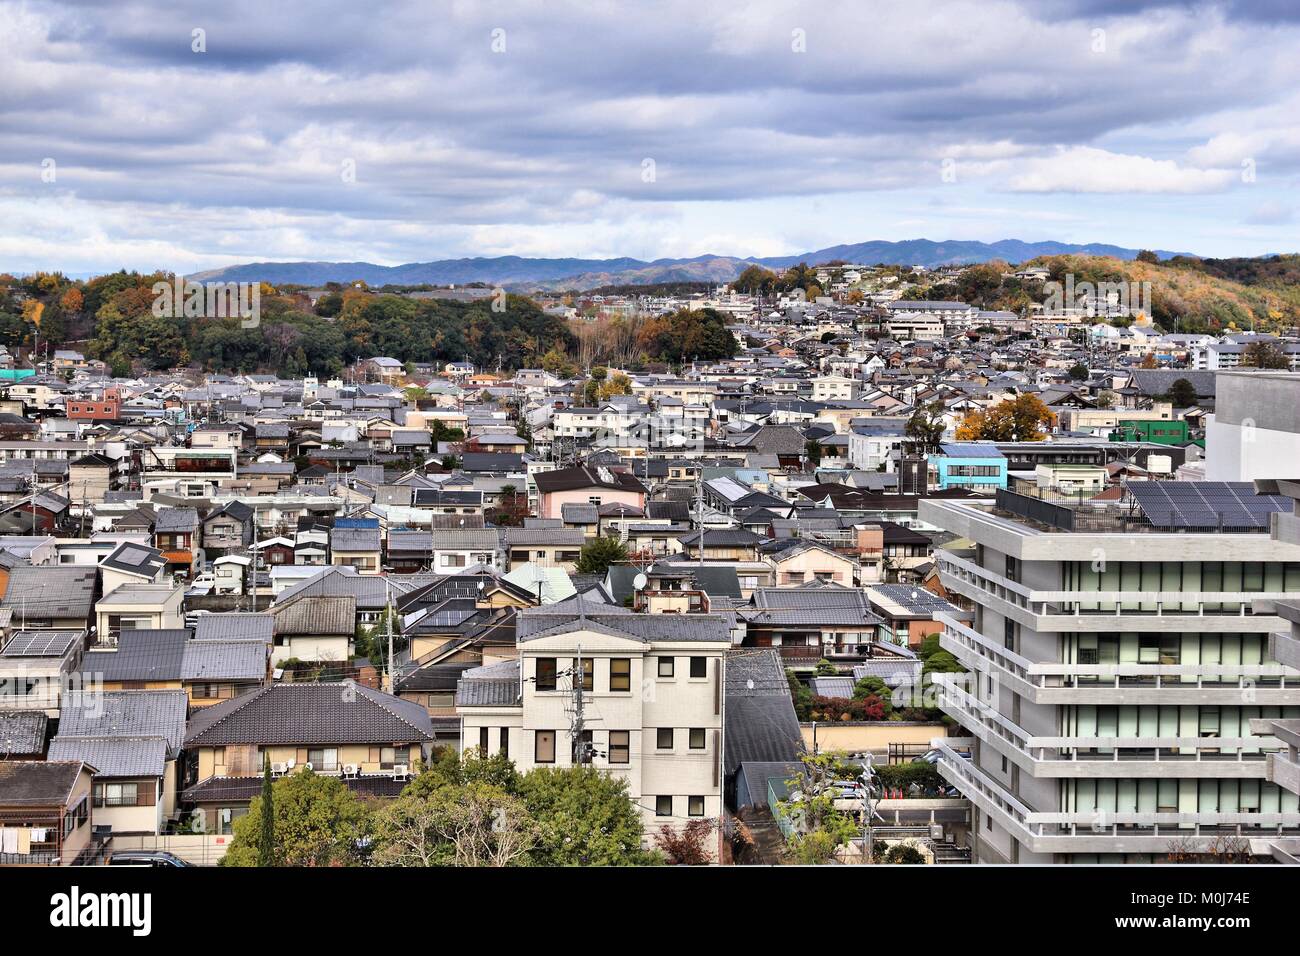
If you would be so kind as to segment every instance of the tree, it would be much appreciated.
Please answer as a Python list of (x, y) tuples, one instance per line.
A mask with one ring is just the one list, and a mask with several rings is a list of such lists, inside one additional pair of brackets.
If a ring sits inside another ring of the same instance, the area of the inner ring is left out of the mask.
[(1089, 375), (1089, 369), (1087, 365), (1081, 362), (1077, 362), (1070, 369), (1068, 373), (1071, 379), (1077, 381), (1085, 381)]
[(1135, 258), (1139, 262), (1155, 264), (1159, 262), (1159, 258), (1154, 251), (1144, 249), (1138, 252)]
[(1006, 400), (988, 409), (969, 413), (958, 427), (956, 437), (962, 441), (1042, 441), (1047, 437), (1044, 428), (1055, 425), (1056, 417), (1038, 397), (1030, 394), (1022, 394), (1013, 399)]
[(1179, 378), (1171, 384), (1167, 397), (1176, 408), (1187, 408), (1196, 404), (1198, 398), (1196, 388), (1186, 378)]
[(794, 830), (787, 840), (786, 851), (792, 861), (802, 864), (819, 864), (829, 862), (839, 847), (847, 844), (857, 834), (857, 827), (850, 815), (834, 806), (841, 790), (838, 782), (857, 778), (859, 771), (847, 763), (843, 754), (828, 751), (817, 754), (807, 753), (800, 756), (801, 768), (800, 774), (786, 782), (790, 797), (777, 803), (777, 812), (794, 826)]
[(1114, 392), (1110, 390), (1103, 390), (1098, 393), (1096, 400), (1096, 404), (1098, 408), (1105, 409), (1111, 408), (1114, 404), (1116, 396)]
[(520, 796), (539, 828), (538, 841), (531, 853), (532, 863), (544, 866), (623, 866), (648, 865), (660, 862), (658, 855), (642, 848), (643, 830), (640, 811), (627, 794), (627, 782), (587, 765), (557, 768), (538, 768), (521, 777)]
[(1270, 370), (1289, 369), (1289, 361), (1285, 353), (1271, 342), (1262, 341), (1250, 343), (1243, 351), (1240, 362), (1241, 366)]
[(823, 451), (819, 442), (815, 439), (808, 439), (805, 443), (805, 455), (807, 459), (814, 467), (819, 465), (821, 460)]
[[(305, 769), (273, 782), (273, 825), (277, 862), (285, 866), (346, 866), (360, 862), (362, 845), (369, 832), (369, 813), (351, 790), (338, 778), (319, 775)], [(262, 841), (261, 796), (251, 801), (248, 813), (234, 823), (234, 838), (220, 865), (226, 866), (255, 866), (259, 863)]]
[(272, 783), (269, 754), (264, 756), (264, 770), (262, 786), (260, 811), (261, 829), (258, 847), (258, 857), (257, 866), (262, 867), (272, 867), (276, 865), (273, 785)]
[(717, 826), (713, 820), (698, 818), (690, 821), (679, 830), (668, 825), (662, 825), (655, 839), (656, 846), (664, 855), (669, 865), (683, 865), (694, 866), (707, 865), (713, 861), (713, 855), (710, 850), (709, 839)]
[(757, 265), (750, 265), (731, 283), (731, 288), (736, 291), (752, 295), (766, 295), (770, 294), (777, 281), (776, 273)]
[(907, 843), (899, 843), (889, 848), (885, 855), (885, 863), (890, 864), (916, 865), (925, 863), (924, 857), (916, 847)]
[(575, 564), (575, 572), (582, 574), (605, 575), (610, 565), (626, 562), (629, 558), (627, 548), (618, 538), (610, 536), (597, 538), (585, 544), (581, 549), (578, 560)]
[(383, 866), (495, 866), (525, 865), (540, 829), (520, 799), (499, 786), (479, 780), (461, 785), (447, 783), (428, 792), (408, 788), (376, 814), (373, 864)]
[(935, 401), (915, 410), (905, 427), (905, 435), (920, 445), (923, 452), (936, 451), (947, 429), (945, 417), (946, 410), (942, 401)]

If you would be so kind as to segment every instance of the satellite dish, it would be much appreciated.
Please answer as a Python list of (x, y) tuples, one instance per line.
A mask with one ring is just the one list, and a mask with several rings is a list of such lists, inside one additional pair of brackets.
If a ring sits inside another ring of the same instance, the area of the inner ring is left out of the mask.
[(648, 582), (647, 576), (643, 573), (638, 573), (635, 577), (633, 583), (635, 590), (639, 591), (645, 588)]

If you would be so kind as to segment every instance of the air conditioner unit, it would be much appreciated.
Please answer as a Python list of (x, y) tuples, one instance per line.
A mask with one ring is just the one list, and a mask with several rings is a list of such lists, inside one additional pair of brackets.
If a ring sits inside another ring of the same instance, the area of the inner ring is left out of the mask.
[(281, 762), (271, 764), (271, 771), (273, 776), (284, 776), (288, 770), (288, 764)]
[(408, 778), (410, 769), (408, 764), (395, 764), (392, 772), (394, 780), (404, 780)]
[(935, 842), (942, 842), (944, 838), (944, 828), (942, 824), (930, 824), (930, 839)]
[(355, 764), (344, 764), (342, 770), (342, 776), (346, 778), (353, 778), (359, 776), (359, 767)]

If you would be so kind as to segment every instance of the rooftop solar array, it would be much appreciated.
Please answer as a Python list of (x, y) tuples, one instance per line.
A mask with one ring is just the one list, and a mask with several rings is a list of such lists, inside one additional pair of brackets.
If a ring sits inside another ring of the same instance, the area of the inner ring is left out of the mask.
[(76, 640), (80, 639), (82, 635), (80, 631), (64, 630), (53, 630), (23, 631), (15, 634), (5, 647), (3, 653), (6, 657), (62, 657)]
[(972, 442), (970, 443), (942, 443), (941, 449), (945, 456), (959, 458), (965, 457), (978, 458), (997, 458), (1004, 457), (1001, 451), (994, 444)]
[(1131, 482), (1126, 488), (1152, 527), (1167, 530), (1217, 529), (1254, 530), (1268, 530), (1272, 513), (1291, 511), (1293, 502), (1284, 496), (1255, 494), (1252, 482), (1163, 481), (1159, 482)]

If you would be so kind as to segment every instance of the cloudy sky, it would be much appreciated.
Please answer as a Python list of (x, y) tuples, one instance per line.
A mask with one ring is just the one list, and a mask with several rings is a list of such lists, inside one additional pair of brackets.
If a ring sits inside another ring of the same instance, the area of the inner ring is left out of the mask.
[(200, 269), (253, 260), (364, 260), (388, 264), (472, 255), (684, 257), (704, 254), (777, 255), (872, 239), (1057, 239), (1239, 256), (1294, 250), (1300, 192), (1300, 5), (1288, 0), (1146, 4), (1123, 0), (716, 2), (353, 2), (0, 2), (0, 270)]

